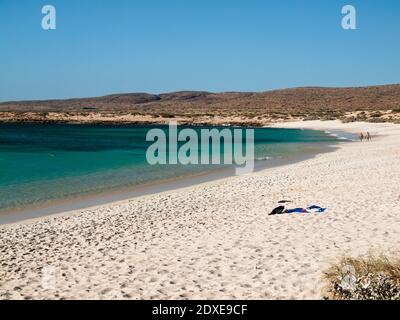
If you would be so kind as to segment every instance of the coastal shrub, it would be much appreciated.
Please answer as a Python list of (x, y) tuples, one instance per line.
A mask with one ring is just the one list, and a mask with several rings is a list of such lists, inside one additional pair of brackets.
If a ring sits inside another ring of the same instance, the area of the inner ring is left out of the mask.
[(373, 112), (375, 113), (371, 113), (370, 116), (371, 117), (372, 117), (376, 118), (381, 116), (381, 113), (379, 112)]
[(400, 300), (400, 259), (396, 260), (391, 260), (384, 256), (375, 257), (371, 255), (366, 258), (358, 259), (345, 257), (338, 264), (331, 267), (325, 274), (325, 280), (327, 281), (326, 294), (325, 299), (350, 300)]
[(369, 118), (365, 121), (372, 123), (380, 123), (391, 122), (388, 119), (382, 118)]
[(324, 121), (330, 121), (335, 120), (339, 117), (332, 115), (326, 115), (322, 117), (321, 120)]
[(165, 118), (175, 118), (175, 115), (173, 114), (166, 113), (162, 113), (158, 116)]
[(357, 119), (353, 116), (348, 116), (350, 117), (345, 117), (341, 118), (341, 121), (344, 123), (348, 123), (357, 121), (355, 120)]
[(357, 115), (356, 118), (357, 121), (363, 121), (367, 120), (367, 115), (365, 113), (361, 113)]
[(305, 116), (303, 120), (306, 121), (320, 120), (320, 117), (317, 115), (311, 114), (306, 116)]

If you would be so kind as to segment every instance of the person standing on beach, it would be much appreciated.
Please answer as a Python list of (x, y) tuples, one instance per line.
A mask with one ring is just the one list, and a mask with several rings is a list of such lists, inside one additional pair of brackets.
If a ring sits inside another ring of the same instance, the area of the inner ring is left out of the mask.
[(369, 132), (367, 132), (367, 140), (370, 141), (372, 140), (372, 138)]
[(364, 138), (364, 136), (362, 132), (361, 132), (359, 136), (360, 141), (363, 142)]

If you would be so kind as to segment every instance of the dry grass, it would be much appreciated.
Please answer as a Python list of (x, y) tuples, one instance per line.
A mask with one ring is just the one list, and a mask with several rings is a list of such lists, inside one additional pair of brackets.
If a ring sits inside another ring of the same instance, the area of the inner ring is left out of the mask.
[(327, 281), (326, 294), (326, 299), (353, 300), (400, 300), (400, 259), (390, 259), (385, 256), (378, 256), (370, 255), (365, 258), (358, 259), (346, 257), (341, 260), (338, 264), (331, 267), (325, 274), (325, 280)]

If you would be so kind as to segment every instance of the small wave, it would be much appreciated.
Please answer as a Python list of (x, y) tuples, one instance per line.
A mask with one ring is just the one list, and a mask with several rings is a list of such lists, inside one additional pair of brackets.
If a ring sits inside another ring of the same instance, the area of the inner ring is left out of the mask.
[(256, 157), (255, 159), (258, 161), (265, 160), (269, 160), (273, 158), (271, 157), (266, 156), (264, 157)]
[(324, 132), (329, 135), (338, 139), (338, 140), (355, 141), (355, 139), (353, 138), (338, 134), (339, 133), (335, 133), (328, 130), (325, 130)]

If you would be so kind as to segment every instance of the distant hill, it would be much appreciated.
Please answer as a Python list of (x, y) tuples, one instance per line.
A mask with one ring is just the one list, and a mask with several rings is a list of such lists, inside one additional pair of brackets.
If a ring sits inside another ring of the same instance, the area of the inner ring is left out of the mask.
[[(90, 115), (95, 123), (98, 119), (100, 114), (104, 118), (120, 115), (123, 122), (129, 122), (127, 115), (136, 116), (132, 122), (137, 122), (138, 116), (146, 116), (156, 120), (149, 122), (161, 122), (166, 119), (175, 118), (187, 119), (190, 123), (197, 117), (204, 118), (224, 118), (236, 121), (253, 119), (255, 123), (271, 120), (343, 118), (348, 120), (352, 117), (359, 120), (372, 120), (397, 121), (400, 108), (400, 84), (392, 85), (346, 88), (332, 88), (310, 87), (276, 90), (258, 93), (254, 92), (231, 92), (219, 93), (188, 91), (160, 94), (134, 93), (108, 95), (101, 97), (61, 100), (21, 101), (0, 103), (0, 121), (13, 121), (12, 115), (15, 121), (54, 121), (69, 122), (68, 117), (76, 116), (74, 121), (80, 122), (77, 116), (86, 117)], [(120, 122), (117, 118), (109, 121)], [(87, 122), (91, 122), (88, 117)]]

